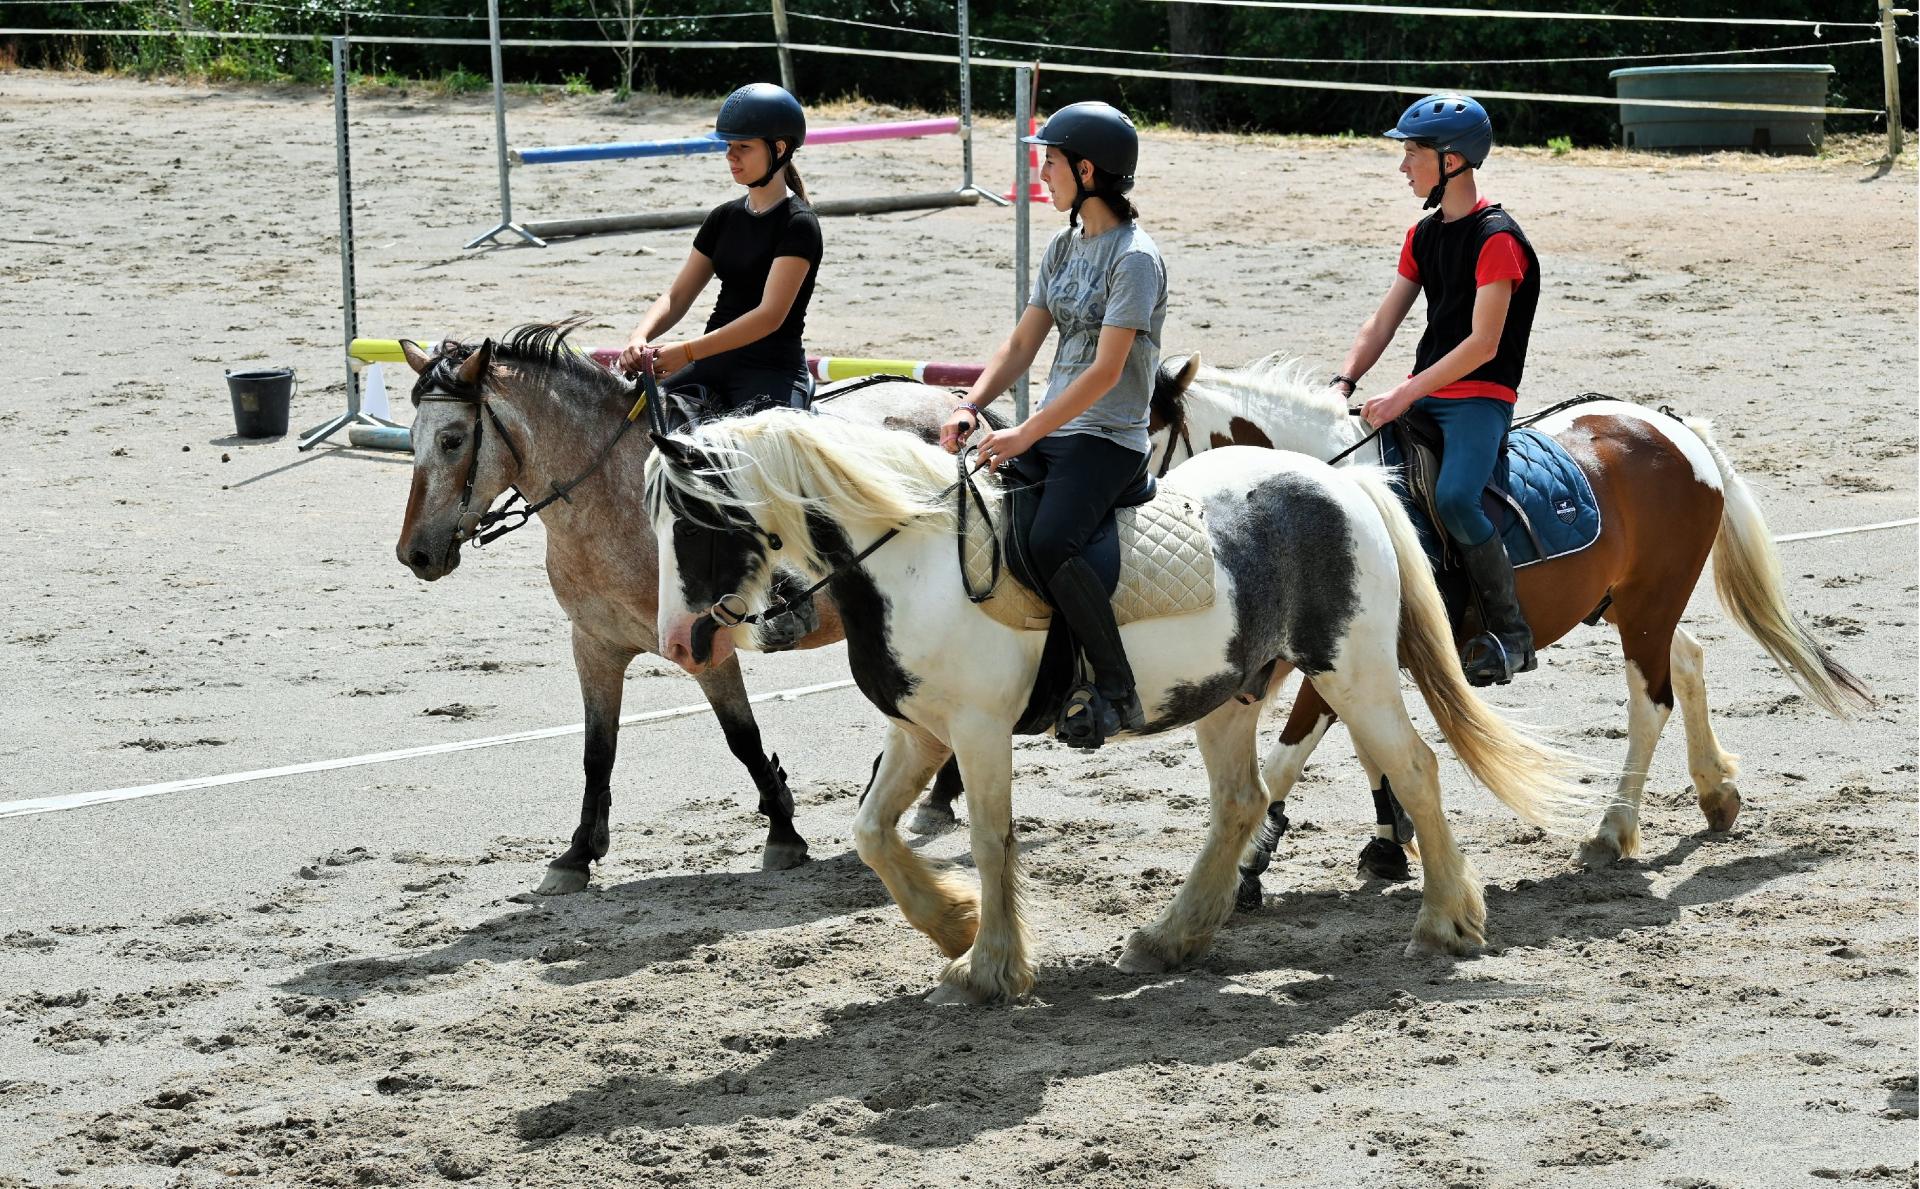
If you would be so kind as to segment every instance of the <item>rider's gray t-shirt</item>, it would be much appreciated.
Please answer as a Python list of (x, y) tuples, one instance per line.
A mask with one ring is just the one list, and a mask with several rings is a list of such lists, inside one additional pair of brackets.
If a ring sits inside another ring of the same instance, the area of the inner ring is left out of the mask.
[(1138, 330), (1118, 381), (1108, 393), (1057, 432), (1095, 434), (1144, 454), (1149, 452), (1149, 408), (1167, 302), (1165, 266), (1151, 238), (1134, 224), (1124, 224), (1096, 237), (1086, 237), (1078, 227), (1062, 230), (1047, 244), (1028, 303), (1048, 311), (1060, 333), (1042, 407), (1054, 399), (1094, 363), (1101, 327), (1110, 325)]

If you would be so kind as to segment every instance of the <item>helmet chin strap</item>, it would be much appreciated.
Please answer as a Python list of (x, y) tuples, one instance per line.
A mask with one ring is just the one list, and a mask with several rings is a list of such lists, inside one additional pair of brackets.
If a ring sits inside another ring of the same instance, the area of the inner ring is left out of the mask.
[(773, 139), (766, 139), (764, 142), (768, 148), (772, 162), (768, 170), (756, 181), (749, 184), (751, 188), (758, 188), (767, 185), (790, 161), (793, 155), (793, 149), (782, 151), (776, 147), (779, 142)]
[(1450, 173), (1446, 171), (1444, 163), (1446, 151), (1435, 147), (1440, 167), (1440, 179), (1423, 204), (1423, 210), (1429, 210), (1438, 207), (1443, 200), (1447, 182), (1451, 179), (1467, 171), (1471, 166), (1465, 163), (1464, 158), (1462, 166)]
[(1071, 173), (1075, 183), (1075, 195), (1070, 208), (1070, 226), (1078, 226), (1081, 212), (1084, 202), (1095, 193), (1082, 181), (1078, 167), (1085, 158), (1069, 153), (1067, 157)]

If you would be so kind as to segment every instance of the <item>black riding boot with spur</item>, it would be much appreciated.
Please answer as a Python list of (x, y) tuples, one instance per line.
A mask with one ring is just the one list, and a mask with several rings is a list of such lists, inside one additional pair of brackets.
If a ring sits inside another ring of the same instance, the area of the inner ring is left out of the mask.
[(1461, 547), (1469, 578), (1478, 596), (1484, 632), (1463, 644), (1460, 658), (1470, 685), (1507, 684), (1515, 674), (1538, 668), (1532, 633), (1521, 611), (1515, 589), (1515, 573), (1501, 537), (1496, 533), (1477, 546)]
[(1071, 693), (1062, 708), (1056, 736), (1070, 747), (1098, 749), (1108, 738), (1123, 731), (1143, 731), (1146, 722), (1107, 591), (1092, 568), (1083, 558), (1075, 557), (1063, 564), (1048, 580), (1048, 592), (1057, 611), (1064, 616), (1095, 678), (1091, 689), (1083, 683)]

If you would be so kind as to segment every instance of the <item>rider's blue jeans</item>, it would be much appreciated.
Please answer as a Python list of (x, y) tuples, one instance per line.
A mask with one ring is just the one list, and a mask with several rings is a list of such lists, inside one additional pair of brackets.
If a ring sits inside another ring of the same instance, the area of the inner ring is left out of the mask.
[(1412, 408), (1429, 415), (1439, 426), (1444, 443), (1435, 495), (1438, 514), (1448, 535), (1463, 546), (1474, 547), (1488, 540), (1496, 531), (1481, 506), (1481, 494), (1491, 478), (1512, 419), (1514, 404), (1490, 397), (1441, 398), (1427, 397), (1415, 401)]

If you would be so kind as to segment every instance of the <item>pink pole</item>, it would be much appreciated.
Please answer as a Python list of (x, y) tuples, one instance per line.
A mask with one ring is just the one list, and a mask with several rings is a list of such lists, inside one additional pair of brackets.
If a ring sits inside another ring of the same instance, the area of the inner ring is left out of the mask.
[(808, 134), (806, 144), (810, 146), (874, 140), (908, 138), (957, 133), (961, 124), (957, 117), (860, 125), (819, 129)]

